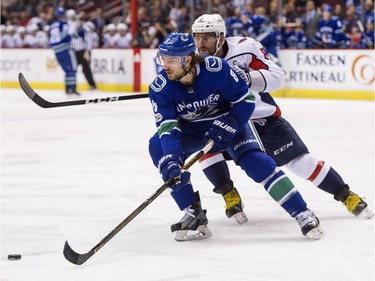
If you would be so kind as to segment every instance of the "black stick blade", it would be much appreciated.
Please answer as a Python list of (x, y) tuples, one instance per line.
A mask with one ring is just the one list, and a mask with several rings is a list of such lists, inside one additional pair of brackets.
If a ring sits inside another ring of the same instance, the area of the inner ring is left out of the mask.
[(88, 253), (84, 254), (80, 254), (75, 252), (69, 245), (67, 241), (66, 241), (64, 246), (63, 253), (65, 258), (70, 262), (77, 265), (80, 265), (87, 261), (95, 252), (94, 250), (90, 250)]
[(22, 89), (27, 96), (38, 105), (43, 108), (46, 108), (53, 107), (53, 104), (45, 100), (38, 95), (31, 87), (22, 73), (19, 73), (18, 77), (19, 81), (19, 83)]

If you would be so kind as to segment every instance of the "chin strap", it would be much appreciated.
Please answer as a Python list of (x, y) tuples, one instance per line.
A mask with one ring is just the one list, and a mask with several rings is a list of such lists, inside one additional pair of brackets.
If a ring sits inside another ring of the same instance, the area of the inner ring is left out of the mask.
[(220, 46), (219, 47), (220, 36), (220, 34), (217, 38), (216, 46), (216, 50), (214, 54), (212, 55), (215, 56), (216, 56), (217, 52), (221, 49), (224, 44), (224, 43)]
[(177, 78), (176, 77), (175, 81), (179, 81), (185, 76), (189, 73), (190, 73), (192, 69), (192, 64), (188, 70), (187, 71), (184, 64), (183, 66), (183, 70), (184, 70), (182, 74)]

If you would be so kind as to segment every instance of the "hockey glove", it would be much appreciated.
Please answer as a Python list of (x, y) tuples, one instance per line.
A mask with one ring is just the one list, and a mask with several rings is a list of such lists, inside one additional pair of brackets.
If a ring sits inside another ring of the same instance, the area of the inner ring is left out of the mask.
[(176, 191), (190, 182), (190, 173), (187, 171), (182, 171), (180, 166), (181, 160), (175, 157), (171, 154), (167, 154), (169, 155), (164, 155), (159, 161), (158, 168), (159, 166), (160, 175), (161, 173), (164, 182), (166, 182), (171, 178), (172, 178), (176, 181), (169, 187)]
[(251, 86), (251, 78), (250, 73), (246, 70), (243, 69), (236, 65), (231, 68), (236, 72), (236, 74), (239, 76), (244, 80), (249, 87)]
[(212, 126), (205, 134), (204, 144), (211, 139), (214, 141), (214, 145), (210, 152), (212, 153), (224, 150), (230, 146), (232, 141), (238, 130), (239, 125), (237, 121), (232, 117), (222, 116), (213, 122)]

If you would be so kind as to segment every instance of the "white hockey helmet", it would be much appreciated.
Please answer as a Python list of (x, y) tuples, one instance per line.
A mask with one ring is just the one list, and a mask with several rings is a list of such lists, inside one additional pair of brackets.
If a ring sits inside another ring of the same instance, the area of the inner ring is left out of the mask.
[(107, 31), (116, 31), (116, 25), (113, 23), (111, 23), (107, 25), (106, 28)]
[(217, 38), (223, 33), (225, 38), (226, 34), (226, 28), (225, 23), (221, 15), (217, 14), (203, 14), (195, 20), (192, 26), (192, 32), (194, 36), (194, 33), (211, 33), (211, 32), (215, 33)]
[(117, 29), (118, 31), (123, 30), (128, 30), (128, 26), (124, 23), (120, 23), (117, 25)]

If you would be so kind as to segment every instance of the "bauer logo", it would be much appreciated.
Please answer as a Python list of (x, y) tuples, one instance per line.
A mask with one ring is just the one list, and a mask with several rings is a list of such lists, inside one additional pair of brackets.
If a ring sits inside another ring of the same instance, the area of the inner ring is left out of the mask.
[(375, 75), (374, 58), (368, 55), (360, 55), (354, 59), (352, 66), (352, 75), (355, 80), (356, 81), (361, 84), (368, 85), (369, 85), (373, 84), (375, 79)]

